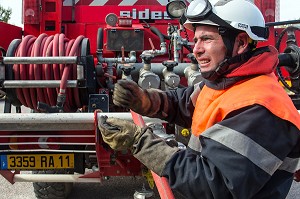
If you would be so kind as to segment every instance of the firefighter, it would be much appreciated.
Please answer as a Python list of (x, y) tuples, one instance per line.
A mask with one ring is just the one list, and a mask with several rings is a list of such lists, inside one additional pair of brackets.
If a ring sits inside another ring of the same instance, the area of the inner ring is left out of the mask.
[(273, 46), (256, 48), (257, 41), (265, 41), (268, 37), (268, 32), (261, 11), (252, 3), (245, 0), (217, 1), (193, 0), (185, 11), (185, 27), (194, 31), (194, 45), (193, 53), (199, 64), (204, 81), (193, 87), (181, 88), (169, 91), (160, 91), (152, 89), (142, 90), (135, 82), (128, 80), (119, 80), (115, 86), (113, 100), (116, 105), (126, 107), (140, 114), (161, 119), (186, 127), (191, 127), (192, 135), (186, 149), (180, 149), (170, 145), (164, 140), (155, 135), (150, 127), (141, 128), (129, 121), (113, 118), (100, 117), (98, 125), (104, 141), (116, 150), (123, 150), (130, 149), (135, 157), (150, 169), (159, 175), (167, 178), (171, 188), (178, 191), (188, 198), (235, 198), (239, 199), (250, 198), (286, 198), (293, 180), (293, 175), (297, 168), (300, 152), (300, 117), (290, 98), (279, 84), (273, 72), (278, 62), (278, 53)]

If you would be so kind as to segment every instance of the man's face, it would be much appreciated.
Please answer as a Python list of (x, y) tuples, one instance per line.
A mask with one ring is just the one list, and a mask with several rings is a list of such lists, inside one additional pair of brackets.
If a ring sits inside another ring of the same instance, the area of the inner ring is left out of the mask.
[(194, 55), (198, 62), (200, 66), (200, 71), (203, 72), (207, 72), (212, 71), (216, 69), (219, 63), (220, 63), (224, 60), (226, 53), (226, 48), (224, 44), (221, 36), (218, 31), (217, 27), (206, 25), (202, 25), (196, 27), (194, 38), (195, 45), (193, 51)]

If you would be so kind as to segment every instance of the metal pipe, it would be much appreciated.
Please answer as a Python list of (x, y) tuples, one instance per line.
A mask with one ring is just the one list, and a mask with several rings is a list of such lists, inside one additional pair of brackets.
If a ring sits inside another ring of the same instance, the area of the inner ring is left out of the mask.
[(111, 58), (104, 58), (102, 57), (102, 53), (99, 53), (99, 55), (98, 60), (102, 63), (124, 63), (122, 62), (129, 63), (135, 63), (136, 61), (136, 53), (135, 51), (131, 51), (129, 54), (129, 57), (124, 57), (124, 59), (123, 61), (123, 57)]
[[(0, 113), (0, 131), (85, 131), (94, 130), (94, 113)], [(101, 116), (105, 116), (118, 118), (133, 121), (129, 112), (116, 112), (114, 113), (97, 113), (97, 119)], [(153, 118), (144, 117), (145, 122), (163, 122), (162, 120)]]
[(179, 51), (181, 48), (180, 44), (179, 46), (178, 43), (180, 38), (181, 40), (180, 35), (181, 34), (177, 32), (180, 30), (175, 31), (172, 35), (173, 35), (173, 54), (174, 60), (175, 62), (179, 62)]
[[(3, 87), (6, 88), (59, 88), (61, 80), (5, 80), (3, 83)], [(67, 87), (72, 88), (76, 88), (78, 83), (78, 81), (76, 80), (67, 80)]]
[(160, 45), (161, 49), (159, 50), (156, 49), (148, 50), (143, 51), (142, 54), (151, 54), (155, 56), (163, 55), (167, 53), (166, 43), (164, 42), (163, 41)]
[(80, 182), (84, 183), (91, 182), (96, 182), (100, 183), (102, 179), (98, 178), (81, 178), (85, 175), (76, 174), (72, 175), (73, 174), (54, 174), (56, 175), (50, 174), (15, 174), (14, 177), (13, 181), (16, 182)]
[(300, 22), (299, 18), (298, 20), (291, 20), (287, 21), (273, 22), (269, 22), (265, 24), (265, 25), (269, 27), (272, 26), (286, 25), (291, 24), (299, 24)]
[(58, 63), (65, 64), (76, 64), (77, 62), (77, 57), (75, 56), (67, 56), (63, 57), (4, 57), (3, 59), (3, 63), (6, 64), (54, 64)]
[[(173, 72), (178, 75), (182, 77), (184, 77), (185, 76), (184, 72), (185, 68), (189, 67), (191, 63), (178, 63), (178, 65), (173, 68)], [(139, 73), (140, 69), (144, 67), (144, 63), (136, 63), (132, 65), (134, 67), (131, 71), (131, 73), (133, 80), (138, 80), (139, 76)], [(162, 72), (165, 67), (160, 63), (151, 63), (151, 71), (156, 74), (160, 76), (161, 77), (163, 76), (163, 72)], [(118, 75), (122, 74), (122, 70), (120, 66), (119, 67), (118, 65), (117, 70)]]

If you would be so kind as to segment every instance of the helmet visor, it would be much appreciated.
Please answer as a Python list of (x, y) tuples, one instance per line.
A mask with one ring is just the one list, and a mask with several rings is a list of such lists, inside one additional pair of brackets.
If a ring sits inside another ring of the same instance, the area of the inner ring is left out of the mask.
[(212, 7), (211, 3), (207, 0), (193, 0), (187, 8), (185, 13), (186, 19), (187, 17), (190, 21), (194, 21), (197, 20), (197, 21), (205, 19), (212, 11)]
[(225, 21), (218, 16), (213, 12), (213, 8), (209, 0), (193, 0), (190, 4), (186, 9), (184, 14), (185, 14), (186, 19), (187, 19), (191, 22), (195, 22), (195, 24), (204, 24), (208, 24), (204, 21), (210, 21), (213, 23), (211, 24), (216, 24), (219, 26), (228, 27), (226, 28), (232, 29), (232, 27)]

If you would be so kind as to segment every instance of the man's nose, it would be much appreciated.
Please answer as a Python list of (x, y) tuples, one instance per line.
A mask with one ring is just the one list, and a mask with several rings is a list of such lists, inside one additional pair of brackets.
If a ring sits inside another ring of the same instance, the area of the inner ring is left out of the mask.
[(199, 41), (198, 40), (195, 44), (193, 49), (193, 53), (203, 53), (204, 51), (204, 49), (203, 42)]

